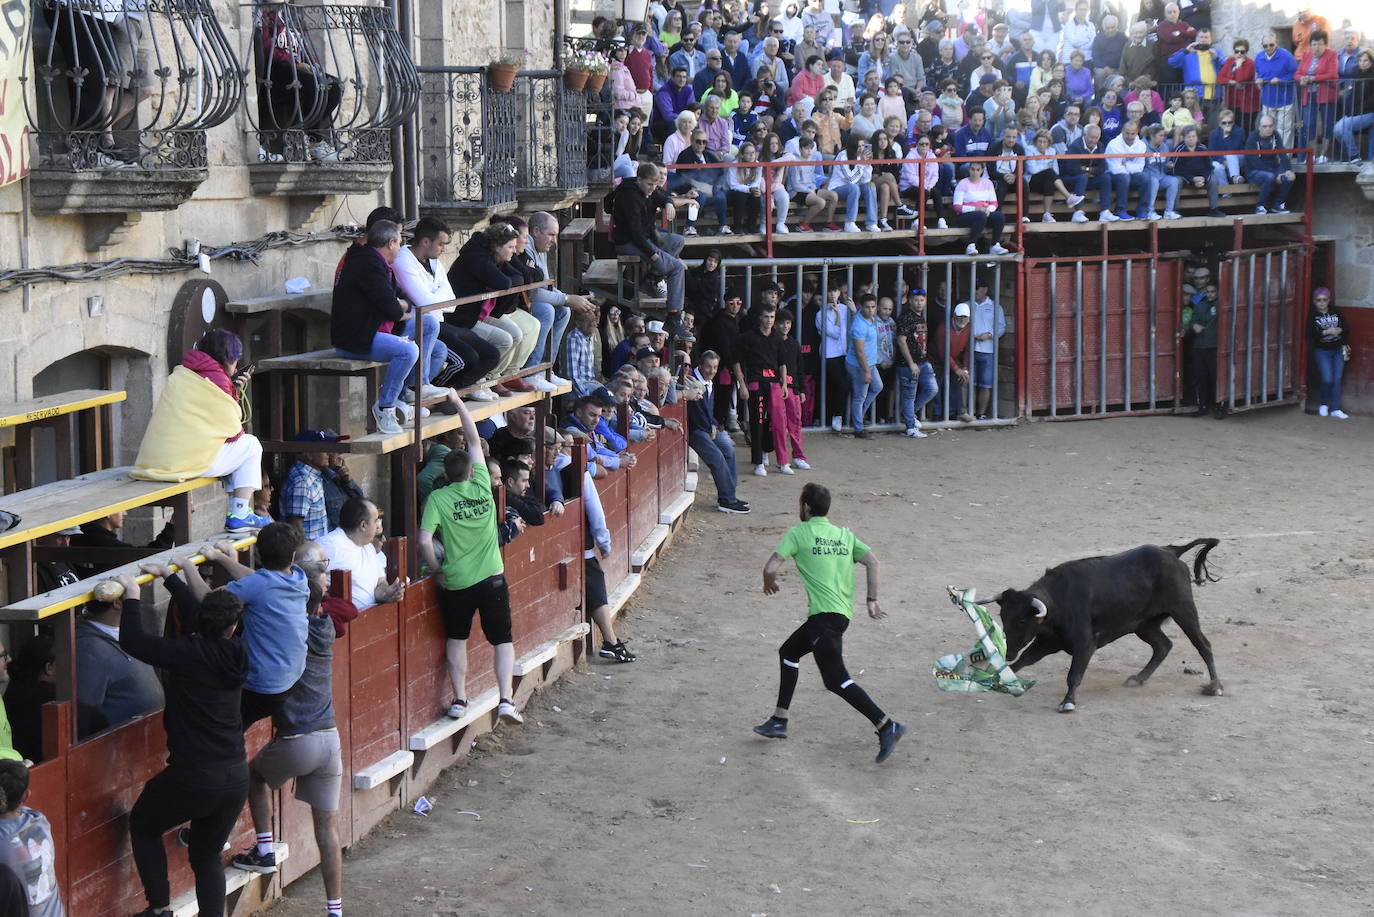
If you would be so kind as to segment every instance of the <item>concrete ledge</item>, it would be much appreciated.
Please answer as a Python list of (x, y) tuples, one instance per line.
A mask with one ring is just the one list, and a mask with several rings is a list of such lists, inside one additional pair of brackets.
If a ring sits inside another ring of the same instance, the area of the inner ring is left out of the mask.
[(666, 541), (671, 531), (669, 525), (661, 523), (655, 527), (648, 537), (629, 555), (632, 569), (639, 571), (646, 567), (653, 556)]
[(407, 770), (414, 762), (414, 752), (406, 750), (398, 750), (372, 765), (355, 772), (353, 779), (354, 790), (369, 790), (382, 785), (391, 779)]
[(685, 488), (685, 493), (692, 494), (696, 492), (698, 484), (698, 472), (689, 472), (686, 477)]
[(485, 715), (496, 709), (500, 701), (498, 689), (493, 688), (476, 698), (470, 700), (467, 712), (461, 719), (455, 719), (445, 716), (435, 721), (409, 737), (408, 744), (410, 751), (427, 751)]
[(624, 605), (637, 589), (642, 581), (642, 574), (634, 571), (611, 592), (608, 598), (610, 613), (613, 619), (618, 616)]
[(516, 677), (523, 677), (537, 670), (546, 663), (554, 659), (560, 646), (583, 637), (590, 631), (590, 625), (584, 621), (567, 629), (557, 637), (540, 645), (515, 662), (513, 673)]
[(660, 513), (660, 524), (672, 525), (688, 510), (694, 501), (694, 488), (682, 494)]
[[(275, 855), (279, 873), (265, 874), (243, 870), (230, 866), (225, 867), (226, 887), (226, 896), (243, 888), (255, 879), (262, 878), (274, 879), (280, 875), (280, 866), (289, 857), (289, 844), (279, 841), (274, 844)], [(171, 902), (171, 909), (174, 917), (194, 917), (200, 913), (194, 889), (191, 889)]]

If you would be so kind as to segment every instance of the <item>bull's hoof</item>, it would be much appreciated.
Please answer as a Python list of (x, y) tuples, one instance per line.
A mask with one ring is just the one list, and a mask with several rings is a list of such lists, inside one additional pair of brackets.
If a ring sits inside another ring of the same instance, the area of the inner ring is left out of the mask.
[(1129, 677), (1125, 680), (1124, 685), (1128, 687), (1139, 687), (1145, 684), (1146, 679), (1143, 678), (1138, 675), (1134, 675)]
[(1208, 696), (1221, 696), (1223, 693), (1223, 685), (1218, 681), (1212, 681), (1202, 687), (1201, 693)]
[(1076, 707), (1074, 703), (1069, 701), (1064, 701), (1057, 708), (1058, 712), (1063, 713), (1071, 713), (1075, 711)]

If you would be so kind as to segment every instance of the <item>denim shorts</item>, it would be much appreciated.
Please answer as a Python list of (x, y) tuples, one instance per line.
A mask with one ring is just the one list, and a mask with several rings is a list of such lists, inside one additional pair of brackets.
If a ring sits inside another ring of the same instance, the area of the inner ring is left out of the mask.
[(996, 354), (974, 351), (974, 384), (978, 387), (991, 388), (993, 385)]

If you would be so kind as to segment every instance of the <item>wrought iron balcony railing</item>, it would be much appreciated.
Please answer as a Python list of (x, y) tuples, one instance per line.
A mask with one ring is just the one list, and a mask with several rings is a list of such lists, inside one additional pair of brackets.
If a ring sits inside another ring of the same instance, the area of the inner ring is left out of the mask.
[(517, 192), (545, 206), (552, 206), (553, 199), (562, 199), (587, 187), (587, 105), (585, 92), (566, 89), (561, 71), (528, 71), (518, 74), (515, 88), (518, 110), (519, 145), (516, 176)]
[(423, 208), (470, 214), (478, 220), (494, 212), (510, 212), (515, 209), (517, 183), (518, 109), (516, 92), (497, 92), (491, 88), (485, 67), (420, 67), (419, 139), (421, 162), (421, 199)]

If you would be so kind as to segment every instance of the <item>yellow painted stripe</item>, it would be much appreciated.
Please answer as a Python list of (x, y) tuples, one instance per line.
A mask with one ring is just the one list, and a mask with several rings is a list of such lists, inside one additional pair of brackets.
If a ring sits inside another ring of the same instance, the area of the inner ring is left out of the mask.
[(171, 482), (158, 489), (145, 492), (116, 502), (98, 505), (90, 510), (33, 526), (26, 526), (21, 522), (20, 527), (0, 535), (0, 549), (6, 548), (42, 537), (72, 526), (103, 518), (114, 513), (144, 506), (205, 486), (217, 483), (218, 479), (201, 477), (184, 482)]
[(127, 396), (124, 391), (104, 392), (99, 395), (29, 411), (7, 414), (0, 417), (0, 428), (15, 426), (53, 418), (61, 415), (113, 403), (124, 401)]

